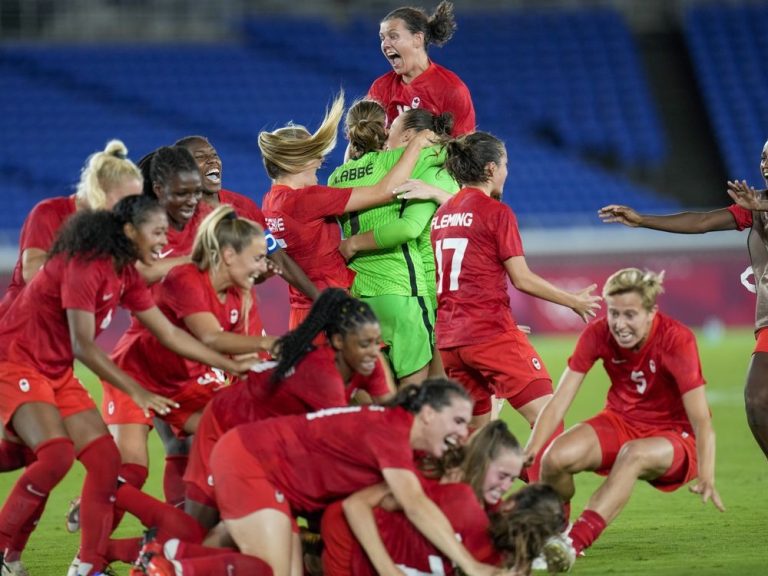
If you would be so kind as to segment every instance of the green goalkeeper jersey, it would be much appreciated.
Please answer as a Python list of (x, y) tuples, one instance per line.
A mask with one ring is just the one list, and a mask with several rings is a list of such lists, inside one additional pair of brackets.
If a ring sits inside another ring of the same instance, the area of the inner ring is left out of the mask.
[[(364, 297), (385, 295), (422, 296), (432, 299), (434, 291), (434, 264), (431, 246), (424, 246), (424, 234), (428, 234), (429, 223), (437, 205), (428, 201), (396, 201), (380, 207), (346, 214), (340, 220), (345, 238), (372, 230), (379, 249), (357, 254), (348, 265), (357, 273), (351, 289), (353, 296)], [(401, 157), (404, 149), (400, 148), (392, 151), (371, 152), (358, 159), (349, 161), (336, 169), (329, 178), (328, 185), (336, 187), (355, 187), (375, 185), (388, 173)], [(460, 188), (442, 167), (444, 156), (433, 147), (423, 150), (411, 176), (453, 193)]]

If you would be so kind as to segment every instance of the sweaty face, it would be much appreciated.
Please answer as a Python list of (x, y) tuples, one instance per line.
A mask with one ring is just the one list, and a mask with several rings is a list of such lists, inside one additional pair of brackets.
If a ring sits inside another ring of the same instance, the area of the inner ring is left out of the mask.
[(454, 397), (451, 403), (438, 411), (426, 405), (418, 415), (424, 415), (425, 429), (424, 427), (425, 446), (415, 448), (420, 448), (437, 457), (441, 457), (449, 448), (461, 444), (468, 437), (468, 424), (472, 416), (472, 402), (460, 397)]
[(256, 280), (267, 271), (266, 246), (266, 242), (263, 236), (253, 238), (250, 244), (237, 254), (230, 246), (224, 249), (229, 251), (224, 256), (224, 260), (227, 266), (228, 273), (233, 285), (245, 290), (252, 288)]
[(355, 331), (345, 335), (341, 341), (340, 360), (352, 373), (358, 373), (368, 377), (375, 369), (379, 354), (381, 339), (381, 331), (378, 323), (365, 323)]
[(381, 51), (389, 61), (396, 74), (408, 76), (416, 66), (418, 56), (424, 52), (424, 39), (422, 33), (412, 34), (407, 28), (403, 20), (395, 18), (381, 22), (379, 35), (381, 44)]
[(656, 307), (649, 311), (644, 308), (640, 294), (636, 292), (629, 292), (605, 297), (607, 307), (607, 320), (611, 334), (620, 347), (628, 349), (637, 349), (644, 343), (650, 331), (656, 312)]
[(142, 193), (143, 189), (142, 181), (136, 178), (130, 177), (110, 186), (104, 187), (105, 197), (105, 210), (111, 210), (121, 200), (127, 196), (138, 195)]
[(222, 162), (216, 150), (209, 142), (201, 140), (195, 140), (185, 146), (193, 156), (198, 166), (202, 180), (202, 185), (205, 192), (212, 195), (218, 194), (221, 189), (222, 169)]
[(136, 247), (141, 262), (148, 265), (159, 259), (159, 255), (167, 243), (168, 219), (164, 211), (158, 210), (154, 210), (149, 216), (146, 221), (135, 228), (129, 224), (127, 225), (127, 234)]
[(490, 506), (496, 505), (511, 486), (515, 479), (519, 477), (523, 462), (521, 454), (512, 450), (502, 449), (495, 459), (490, 462), (487, 469), (483, 484), (483, 496), (485, 503)]
[(160, 203), (166, 209), (170, 224), (181, 230), (194, 215), (202, 194), (201, 178), (198, 171), (181, 171), (172, 176), (169, 183), (164, 186), (156, 182), (154, 189)]

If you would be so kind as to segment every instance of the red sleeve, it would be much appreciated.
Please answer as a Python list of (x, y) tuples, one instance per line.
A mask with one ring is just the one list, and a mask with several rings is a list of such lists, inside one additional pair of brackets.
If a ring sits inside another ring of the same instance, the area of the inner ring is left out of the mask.
[[(391, 468), (410, 470), (416, 473), (413, 457), (413, 451), (410, 446), (410, 431), (414, 417), (402, 408), (388, 409), (390, 418), (379, 422), (375, 425), (369, 427), (368, 431), (371, 451), (375, 457), (380, 469)], [(384, 410), (379, 407), (369, 407), (368, 410)]]
[(85, 261), (79, 258), (70, 258), (66, 264), (62, 276), (61, 297), (63, 310), (74, 309), (96, 313), (96, 299), (100, 290), (107, 283), (104, 273), (107, 269), (104, 265), (104, 261)]
[(736, 204), (733, 204), (726, 209), (733, 215), (737, 228), (737, 230), (741, 231), (752, 226), (753, 221), (752, 216), (752, 212)]
[(364, 376), (356, 372), (350, 382), (349, 389), (352, 394), (357, 390), (364, 390), (374, 398), (384, 396), (391, 392), (386, 377), (386, 371), (383, 365), (383, 361), (380, 357), (374, 370), (369, 376)]
[(189, 265), (184, 265), (172, 269), (166, 277), (161, 281), (158, 299), (173, 311), (177, 318), (181, 319), (196, 313), (211, 312), (205, 286), (201, 281), (202, 277), (199, 272)]
[(141, 312), (152, 308), (156, 305), (151, 292), (146, 283), (138, 271), (134, 266), (128, 266), (123, 273), (124, 287), (120, 302), (122, 307), (132, 312)]
[(299, 220), (308, 221), (319, 220), (328, 217), (333, 217), (343, 215), (352, 192), (352, 188), (334, 188), (326, 186), (317, 185), (308, 187), (300, 191), (300, 201), (295, 202), (291, 216)]
[(433, 499), (446, 516), (455, 532), (461, 536), (462, 543), (476, 560), (483, 562), (493, 562), (498, 559), (488, 535), (489, 523), (488, 515), (478, 501), (471, 487), (466, 484), (458, 483), (456, 484), (438, 484), (425, 489), (429, 497)]
[(679, 390), (682, 395), (691, 390), (705, 384), (694, 334), (686, 329), (681, 328), (674, 331), (664, 346), (664, 367), (672, 376)]
[(303, 392), (305, 402), (309, 405), (312, 411), (316, 411), (328, 408), (339, 407), (347, 405), (343, 382), (334, 365), (333, 372), (322, 373), (318, 373), (311, 386), (307, 386)]
[(523, 256), (524, 252), (516, 218), (511, 209), (507, 205), (502, 205), (502, 209), (499, 213), (498, 223), (496, 233), (498, 240), (498, 256), (500, 261), (504, 262), (512, 257), (519, 256)]
[(27, 249), (34, 248), (47, 252), (53, 244), (56, 234), (68, 215), (62, 217), (62, 214), (52, 206), (50, 202), (43, 202), (36, 205), (28, 216), (24, 223), (20, 240), (20, 253)]
[(445, 109), (453, 114), (455, 123), (452, 133), (454, 137), (474, 132), (476, 127), (475, 111), (468, 88), (464, 85), (460, 85), (452, 92), (452, 101)]
[(598, 333), (598, 328), (600, 321), (589, 324), (580, 336), (577, 342), (576, 347), (572, 355), (568, 360), (568, 367), (573, 371), (586, 374), (591, 368), (600, 356), (600, 350), (601, 348)]
[(382, 78), (380, 77), (374, 81), (369, 89), (366, 99), (374, 100), (380, 104), (386, 109), (389, 102), (384, 100), (386, 100), (386, 94), (382, 94)]
[(223, 202), (231, 205), (237, 212), (238, 216), (254, 221), (266, 229), (266, 220), (261, 210), (253, 200), (242, 194), (238, 194), (234, 192), (222, 190), (219, 196)]

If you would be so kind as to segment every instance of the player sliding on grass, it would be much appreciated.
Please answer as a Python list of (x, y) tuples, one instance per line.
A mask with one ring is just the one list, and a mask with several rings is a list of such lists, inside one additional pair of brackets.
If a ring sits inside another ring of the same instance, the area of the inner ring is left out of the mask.
[[(543, 409), (526, 448), (527, 461), (532, 461), (565, 415), (589, 370), (600, 359), (611, 381), (604, 410), (596, 416), (571, 428), (555, 440), (543, 455), (541, 479), (555, 488), (568, 507), (575, 490), (573, 475), (586, 469), (607, 476), (569, 532), (575, 553), (580, 553), (597, 539), (607, 525), (615, 519), (629, 499), (636, 480), (646, 480), (659, 490), (672, 491), (698, 477), (690, 490), (723, 511), (724, 507), (715, 486), (715, 439), (695, 339), (689, 328), (657, 311), (656, 298), (662, 290), (662, 275), (630, 268), (617, 271), (607, 279), (603, 292), (607, 307), (607, 316), (589, 325), (581, 335), (555, 393)], [(566, 541), (553, 541), (558, 546)]]

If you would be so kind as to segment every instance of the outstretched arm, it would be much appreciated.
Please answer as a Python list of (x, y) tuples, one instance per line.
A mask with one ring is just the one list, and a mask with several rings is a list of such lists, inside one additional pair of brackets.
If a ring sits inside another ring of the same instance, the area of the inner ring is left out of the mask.
[(747, 184), (746, 181), (728, 181), (728, 193), (735, 203), (748, 210), (763, 211), (768, 211), (768, 191), (765, 190), (759, 191)]
[(683, 234), (698, 234), (713, 231), (736, 230), (737, 226), (735, 219), (728, 209), (724, 208), (708, 212), (685, 212), (667, 215), (641, 215), (628, 206), (616, 205), (608, 205), (598, 210), (598, 215), (604, 223), (618, 223), (631, 227), (638, 227)]
[(694, 430), (696, 441), (698, 468), (698, 478), (696, 484), (689, 488), (691, 492), (699, 494), (705, 504), (710, 498), (714, 506), (721, 511), (726, 510), (715, 487), (715, 433), (712, 426), (710, 412), (703, 385), (684, 393), (682, 399), (686, 412)]

